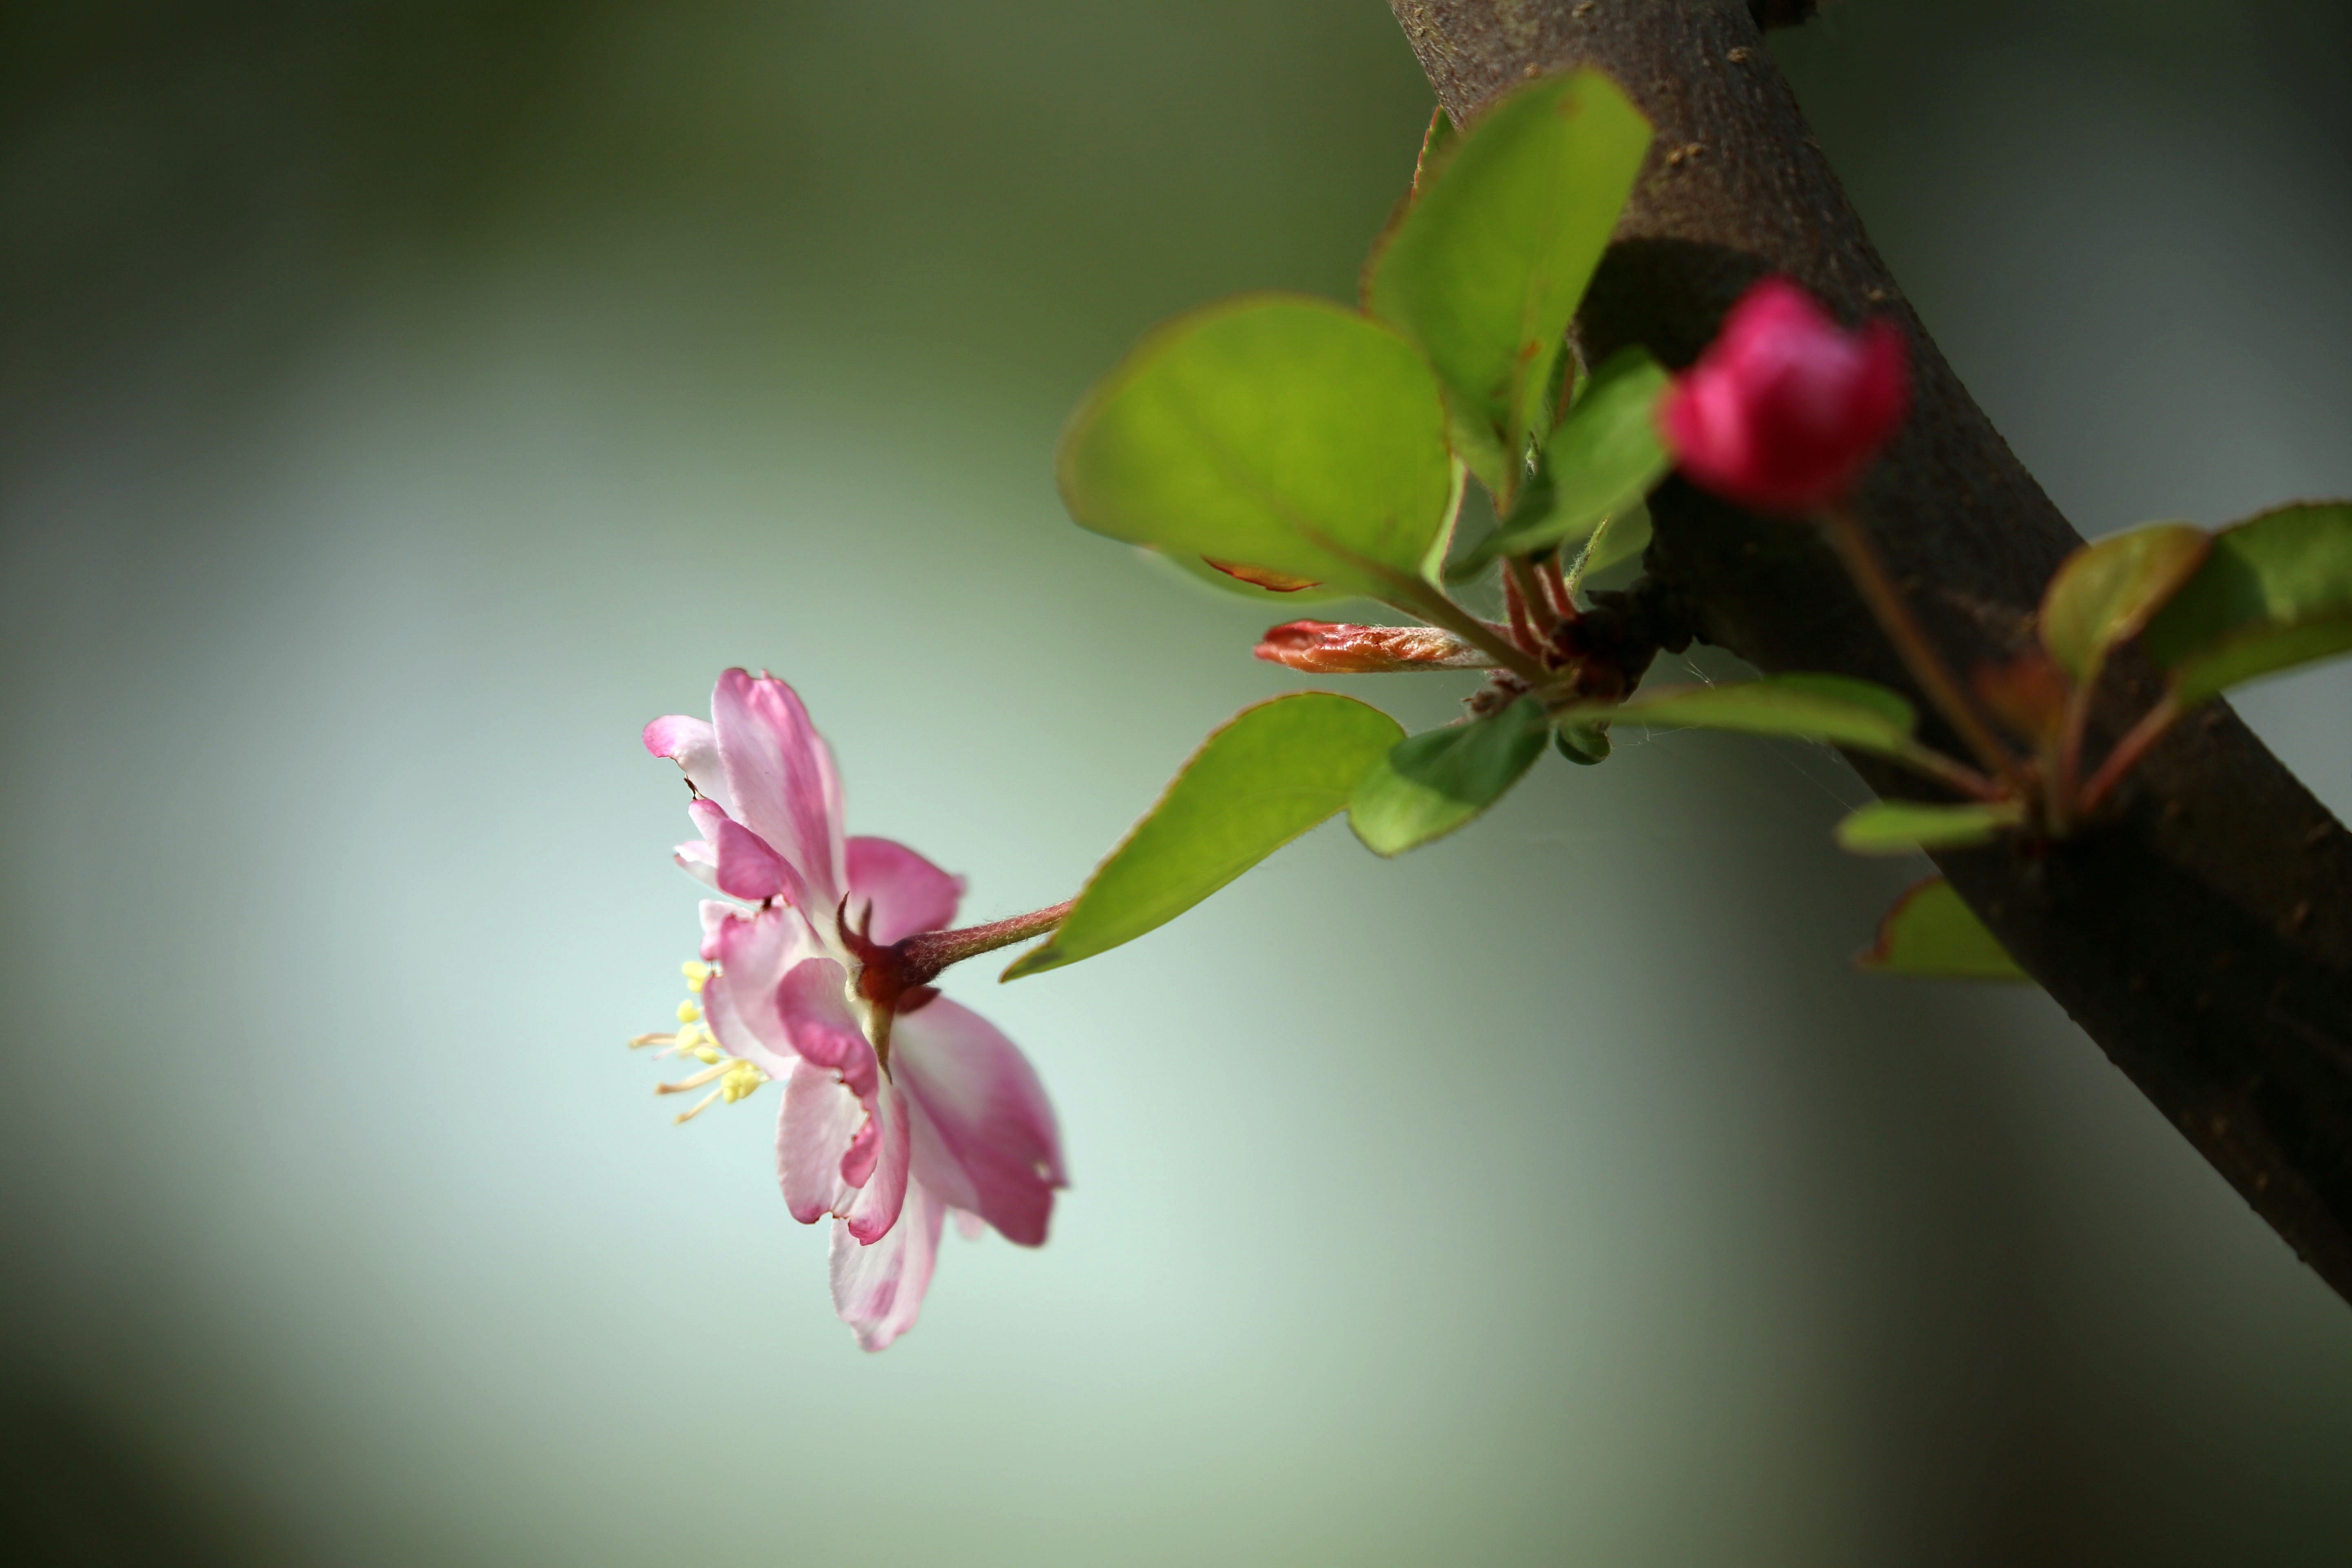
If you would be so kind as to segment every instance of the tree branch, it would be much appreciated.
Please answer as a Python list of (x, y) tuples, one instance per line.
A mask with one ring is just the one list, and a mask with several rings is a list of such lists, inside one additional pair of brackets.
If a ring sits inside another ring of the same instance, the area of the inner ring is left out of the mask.
[[(2224, 706), (2170, 731), (2122, 789), (2113, 819), (2054, 847), (2006, 846), (1937, 857), (1953, 883), (2010, 950), (2170, 1121), (2337, 1292), (2352, 1300), (2352, 838)], [(1909, 334), (1916, 369), (1916, 415), (1857, 500), (1936, 644), (1962, 669), (2021, 651), (2042, 584), (2079, 538), (2013, 456), (1927, 336), (1868, 240), (1762, 42), (1758, 15), (1742, 0), (1391, 0), (1433, 86), (1458, 121), (1529, 76), (1590, 64), (1614, 78), (1657, 126), (1657, 142), (1576, 328), (1589, 361), (1638, 342), (1675, 367), (1689, 363), (1747, 284), (1769, 271), (1793, 275), (1849, 321), (1885, 312)], [(1814, 531), (1748, 516), (1672, 480), (1652, 500), (1654, 539), (1646, 561), (1704, 636), (1767, 671), (1830, 670), (1916, 689)], [(2146, 669), (2123, 659), (2092, 727), (2109, 741), (2158, 694)], [(1911, 787), (1884, 765), (1854, 761), (1882, 795)], [(1780, 21), (1804, 7), (1764, 4), (1761, 14)]]

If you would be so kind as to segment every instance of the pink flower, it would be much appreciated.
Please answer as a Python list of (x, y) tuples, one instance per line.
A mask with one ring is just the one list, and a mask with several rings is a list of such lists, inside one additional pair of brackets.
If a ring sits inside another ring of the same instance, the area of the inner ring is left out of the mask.
[(1753, 511), (1790, 514), (1812, 513), (1843, 500), (1864, 469), (1900, 426), (1908, 407), (1908, 370), (1906, 342), (1892, 323), (1879, 319), (1851, 333), (1841, 329), (1801, 288), (1785, 278), (1769, 278), (1754, 285), (1727, 315), (1720, 334), (1660, 405), (1660, 426), (1679, 464), (1695, 482)]
[(688, 809), (702, 838), (678, 847), (677, 862), (727, 898), (703, 903), (703, 965), (688, 966), (707, 1023), (684, 1007), (687, 1048), (730, 1060), (688, 1082), (741, 1086), (750, 1067), (784, 1085), (777, 1133), (777, 1171), (788, 1208), (803, 1224), (834, 1216), (831, 1276), (836, 1309), (866, 1350), (880, 1350), (916, 1321), (946, 1215), (988, 1223), (1017, 1245), (1041, 1246), (1064, 1175), (1054, 1113), (1034, 1072), (1016, 1047), (982, 1017), (939, 994), (900, 944), (951, 923), (964, 885), (909, 848), (884, 838), (844, 837), (841, 791), (828, 749), (789, 685), (731, 668), (717, 681), (710, 721), (671, 715), (646, 727), (646, 750), (678, 763), (695, 795)]

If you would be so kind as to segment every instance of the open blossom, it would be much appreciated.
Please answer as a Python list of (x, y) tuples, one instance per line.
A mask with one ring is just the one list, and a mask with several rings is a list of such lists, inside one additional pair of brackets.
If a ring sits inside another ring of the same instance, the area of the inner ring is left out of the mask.
[(1727, 316), (1720, 334), (1688, 372), (1678, 378), (1660, 407), (1660, 424), (1678, 464), (1695, 482), (1742, 506), (1762, 512), (1801, 515), (1840, 502), (1906, 416), (1909, 391), (1906, 347), (1896, 327), (1880, 319), (1853, 332), (1844, 331), (1797, 283), (1769, 277), (1753, 286)]
[(943, 997), (904, 961), (903, 942), (952, 923), (963, 882), (890, 839), (845, 837), (841, 790), (829, 751), (789, 685), (732, 668), (718, 679), (709, 722), (683, 715), (656, 720), (644, 732), (646, 750), (678, 763), (694, 791), (688, 812), (702, 837), (677, 847), (677, 862), (725, 897), (702, 904), (702, 963), (688, 967), (702, 1003), (681, 1009), (683, 1045), (713, 1065), (681, 1088), (715, 1080), (730, 1101), (772, 1078), (783, 1085), (777, 1131), (777, 1172), (788, 1208), (803, 1224), (833, 1216), (831, 1278), (836, 1309), (867, 1350), (879, 1350), (914, 1323), (930, 1278), (943, 1224), (952, 1211), (966, 1228), (984, 1221), (1018, 1245), (1042, 1245), (1064, 1175), (1054, 1114), (1034, 1070), (1013, 1044), (981, 1016)]

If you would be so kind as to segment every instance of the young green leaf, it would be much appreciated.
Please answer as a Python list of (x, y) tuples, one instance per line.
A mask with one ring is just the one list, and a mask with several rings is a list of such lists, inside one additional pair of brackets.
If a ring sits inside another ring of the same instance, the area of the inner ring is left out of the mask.
[(1345, 309), (1298, 296), (1254, 296), (1198, 310), (1154, 331), (1083, 400), (1062, 440), (1057, 470), (1065, 503), (1082, 526), (1189, 561), (1202, 558), (1356, 592), (1393, 595), (1391, 575), (1420, 576), (1448, 523), (1457, 489), (1437, 381), (1417, 351), (1388, 328)]
[(1533, 553), (1589, 534), (1612, 517), (1636, 507), (1673, 465), (1656, 424), (1656, 406), (1670, 384), (1670, 376), (1639, 346), (1623, 349), (1599, 366), (1563, 422), (1545, 445), (1542, 470), (1548, 484), (1543, 506), (1520, 508), (1449, 574), (1460, 579), (1473, 575), (1498, 557)]
[(2185, 710), (2238, 683), (2352, 648), (2352, 501), (2284, 506), (2218, 532), (2204, 563), (2149, 622), (2140, 642), (2151, 658), (2171, 676), (2178, 702)]
[(1653, 539), (1651, 520), (1647, 505), (1637, 505), (1609, 517), (1589, 538), (1566, 577), (1571, 589), (1622, 562), (1639, 557)]
[(1910, 888), (1882, 921), (1874, 945), (1855, 958), (1856, 966), (1867, 972), (1910, 976), (2031, 983), (2030, 979), (1946, 879), (1934, 876)]
[(2042, 646), (2080, 684), (2094, 682), (2109, 649), (2135, 637), (2208, 556), (2212, 536), (2189, 524), (2159, 523), (2108, 537), (2076, 550), (2062, 563), (2046, 588), (2038, 616)]
[(1583, 704), (1562, 710), (1561, 720), (1601, 720), (1665, 728), (1696, 728), (1808, 740), (1888, 756), (1905, 757), (1916, 752), (1915, 711), (1902, 696), (1867, 681), (1822, 674), (1790, 674), (1717, 686), (1671, 689), (1639, 695), (1621, 704)]
[(1496, 712), (1415, 735), (1399, 742), (1360, 780), (1349, 805), (1349, 823), (1359, 838), (1377, 854), (1391, 858), (1464, 826), (1498, 800), (1542, 752), (1549, 728), (1542, 705), (1529, 696)]
[(1834, 837), (1841, 847), (1856, 854), (1882, 856), (1946, 848), (1960, 848), (1986, 843), (2021, 820), (2021, 810), (2012, 803), (1949, 805), (1923, 804), (1905, 801), (1881, 801), (1863, 807), (1847, 816), (1835, 828)]
[(1212, 734), (1180, 772), (1157, 804), (1097, 869), (1052, 937), (1006, 968), (1005, 981), (1071, 963), (1124, 943), (1172, 919), (1216, 891), (1271, 853), (1347, 806), (1360, 778), (1401, 739), (1402, 727), (1383, 712), (1349, 697), (1302, 691), (1249, 707)]
[(1462, 135), (1372, 261), (1368, 298), (1373, 314), (1397, 324), (1420, 344), (1454, 395), (1466, 424), (1474, 418), (1495, 434), (1493, 448), (1461, 453), (1489, 488), (1507, 495), (1518, 479), (1511, 465), (1549, 425), (1544, 399), (1569, 322), (1602, 252), (1651, 142), (1651, 126), (1607, 77), (1587, 70), (1535, 82), (1500, 102)]

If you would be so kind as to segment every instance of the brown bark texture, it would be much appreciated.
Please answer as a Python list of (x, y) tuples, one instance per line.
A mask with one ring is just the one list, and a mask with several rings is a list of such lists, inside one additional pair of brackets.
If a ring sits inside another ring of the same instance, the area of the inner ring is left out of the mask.
[[(1459, 122), (1528, 77), (1589, 65), (1612, 77), (1654, 121), (1657, 141), (1575, 329), (1588, 360), (1638, 342), (1677, 368), (1693, 360), (1739, 292), (1764, 273), (1792, 275), (1849, 322), (1884, 313), (1908, 332), (1916, 368), (1914, 416), (1863, 488), (1856, 505), (1938, 647), (1963, 672), (2021, 651), (2043, 584), (2080, 538), (2014, 457), (1927, 335), (1872, 246), (1764, 44), (1758, 19), (1790, 19), (1802, 9), (1728, 0), (1391, 0), (1439, 98)], [(1939, 866), (2014, 956), (2309, 1266), (2352, 1300), (2352, 837), (2224, 705), (2215, 705), (2177, 730), (2136, 773), (2111, 818), (2054, 846), (2010, 845), (1938, 856)], [(1687, 610), (1694, 631), (1766, 671), (1835, 671), (1916, 691), (1815, 530), (1748, 516), (1672, 480), (1652, 500), (1655, 535), (1645, 570)], [(2127, 659), (2095, 726), (2104, 744), (2145, 708), (2157, 688)], [(1918, 794), (1911, 781), (1855, 758), (1880, 794)]]

